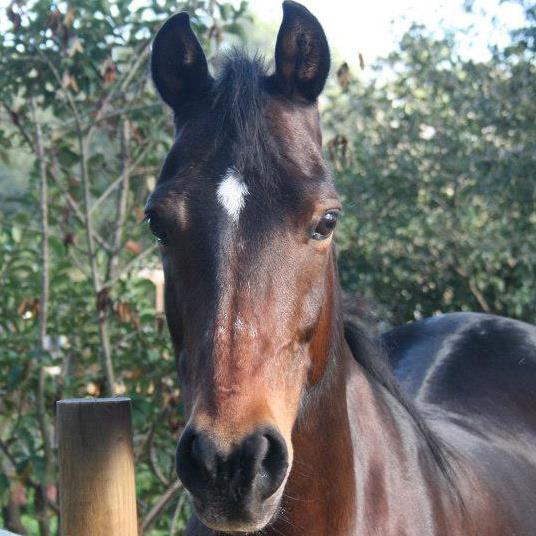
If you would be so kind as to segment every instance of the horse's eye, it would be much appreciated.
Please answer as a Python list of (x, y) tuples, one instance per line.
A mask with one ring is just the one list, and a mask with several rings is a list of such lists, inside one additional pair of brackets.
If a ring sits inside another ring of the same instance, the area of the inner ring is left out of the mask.
[(158, 242), (164, 245), (167, 238), (167, 234), (161, 221), (155, 213), (148, 213), (145, 219), (148, 223), (151, 231), (153, 235), (154, 235)]
[(328, 238), (332, 233), (335, 229), (339, 213), (336, 211), (329, 211), (323, 215), (314, 230), (311, 237), (315, 240), (323, 240)]

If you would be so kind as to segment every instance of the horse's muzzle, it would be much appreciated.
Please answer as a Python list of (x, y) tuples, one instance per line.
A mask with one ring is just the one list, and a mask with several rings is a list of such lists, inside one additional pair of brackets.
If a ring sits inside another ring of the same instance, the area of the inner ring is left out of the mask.
[(270, 426), (260, 427), (253, 433), (234, 445), (226, 452), (219, 448), (209, 434), (189, 426), (184, 432), (178, 444), (176, 461), (177, 473), (183, 484), (192, 495), (196, 511), (202, 522), (211, 528), (219, 531), (248, 532), (262, 528), (274, 517), (279, 501), (279, 490), (287, 475), (289, 466), (289, 457), (285, 441), (279, 432)]

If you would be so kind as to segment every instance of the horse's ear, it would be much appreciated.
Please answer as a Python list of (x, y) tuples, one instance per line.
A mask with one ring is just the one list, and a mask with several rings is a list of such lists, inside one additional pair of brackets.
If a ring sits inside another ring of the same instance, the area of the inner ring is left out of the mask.
[(277, 38), (275, 53), (275, 61), (276, 69), (275, 78), (279, 89), (287, 96), (300, 98), (309, 101), (314, 101), (321, 92), (325, 84), (330, 68), (330, 53), (326, 37), (322, 27), (316, 18), (303, 5), (290, 0), (283, 2), (283, 19)]
[(181, 12), (171, 17), (166, 21), (157, 34), (152, 45), (151, 68), (152, 77), (155, 85), (163, 100), (177, 113), (181, 106), (191, 99), (204, 93), (210, 88), (211, 82), (206, 58), (201, 46), (191, 28), (188, 13)]

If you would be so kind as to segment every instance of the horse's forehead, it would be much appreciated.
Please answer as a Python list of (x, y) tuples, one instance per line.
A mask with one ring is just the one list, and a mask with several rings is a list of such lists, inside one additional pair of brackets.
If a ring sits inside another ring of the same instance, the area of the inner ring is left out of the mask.
[(279, 98), (270, 98), (266, 104), (266, 116), (269, 120), (269, 123), (279, 132), (284, 135), (287, 134), (289, 137), (293, 135), (302, 135), (304, 132), (314, 136), (320, 132), (320, 128), (318, 108), (314, 105), (302, 103), (297, 103)]
[[(296, 210), (300, 206), (308, 206), (320, 188), (332, 182), (322, 154), (318, 112), (315, 106), (300, 105), (277, 98), (268, 98), (265, 103), (259, 123), (267, 132), (252, 140), (236, 135), (221, 135), (225, 130), (225, 124), (213, 125), (214, 112), (206, 108), (192, 121), (180, 130), (163, 167), (159, 182), (162, 187), (162, 198), (168, 197), (165, 204), (174, 205), (180, 202), (181, 221), (185, 221), (200, 212), (193, 207), (203, 207), (204, 217), (207, 206), (215, 206), (233, 222), (238, 222), (244, 213), (253, 206), (264, 211), (258, 217), (265, 220), (274, 211)], [(254, 143), (259, 146), (259, 150), (251, 150)], [(166, 196), (165, 192), (172, 192), (172, 196)], [(271, 210), (262, 210), (267, 205)]]

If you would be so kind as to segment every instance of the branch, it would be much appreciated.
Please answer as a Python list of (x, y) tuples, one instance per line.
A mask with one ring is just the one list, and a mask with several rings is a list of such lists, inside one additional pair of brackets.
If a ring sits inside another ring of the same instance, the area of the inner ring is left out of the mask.
[(153, 244), (145, 250), (138, 255), (123, 267), (121, 271), (116, 274), (115, 277), (107, 281), (104, 286), (109, 287), (113, 286), (123, 275), (129, 273), (140, 261), (148, 256), (154, 252), (158, 248), (157, 244)]
[[(20, 501), (16, 500), (14, 489), (9, 489), (7, 504), (4, 508), (4, 520), (6, 523), (6, 528), (11, 531), (15, 531), (16, 535), (26, 535), (27, 531), (22, 522), (21, 515), (21, 508)], [(11, 532), (5, 534), (13, 536)]]
[[(69, 248), (70, 257), (75, 265), (88, 280), (92, 279), (91, 278), (91, 274), (87, 271), (87, 266), (80, 261), (75, 253), (74, 249), (74, 245)], [(82, 252), (83, 255), (86, 252)]]
[(0, 438), (0, 448), (4, 453), (6, 457), (10, 462), (15, 470), (16, 472), (18, 466), (17, 461), (11, 453), (6, 443)]
[(139, 54), (134, 54), (136, 59), (130, 67), (125, 69), (122, 80), (119, 80), (107, 96), (103, 101), (95, 117), (91, 126), (88, 131), (87, 136), (88, 140), (90, 140), (94, 132), (96, 126), (100, 121), (104, 115), (108, 106), (116, 95), (119, 93), (123, 93), (143, 62), (144, 62), (150, 51), (150, 44), (144, 44)]
[(175, 511), (173, 515), (170, 530), (170, 536), (174, 536), (178, 533), (178, 528), (177, 526), (179, 522), (179, 518), (186, 498), (186, 493), (183, 493), (177, 502), (177, 507), (176, 505)]
[(162, 495), (160, 498), (143, 520), (140, 528), (142, 533), (149, 528), (149, 527), (158, 517), (162, 512), (169, 502), (174, 498), (178, 491), (182, 489), (182, 485), (180, 481), (176, 480)]
[(65, 97), (74, 115), (77, 128), (80, 132), (81, 126), (81, 121), (79, 112), (70, 92), (64, 88), (61, 78), (57, 70), (54, 65), (50, 60), (47, 55), (42, 52), (39, 47), (36, 47), (36, 51), (41, 58), (47, 65), (52, 73), (58, 84), (60, 90)]
[(49, 292), (49, 226), (48, 203), (48, 186), (45, 155), (42, 138), (42, 133), (41, 126), (37, 117), (36, 107), (34, 98), (31, 98), (31, 104), (32, 114), (35, 127), (35, 140), (36, 154), (39, 168), (40, 186), (41, 237), (42, 239), (41, 258), (42, 264), (41, 296), (39, 322), (39, 331), (41, 347), (44, 352), (46, 350)]
[[(48, 323), (49, 293), (49, 225), (48, 202), (48, 184), (42, 131), (40, 123), (37, 117), (37, 111), (34, 97), (30, 100), (33, 121), (35, 126), (35, 143), (37, 160), (39, 168), (40, 186), (41, 241), (41, 289), (39, 319), (39, 341), (42, 361), (48, 350), (48, 337), (47, 333)], [(46, 375), (43, 362), (41, 362), (39, 369), (37, 397), (37, 411), (44, 449), (44, 454), (46, 466), (45, 470), (46, 480), (50, 475), (53, 461), (52, 444), (47, 420), (45, 394), (45, 385)]]
[(111, 119), (116, 117), (121, 116), (127, 115), (133, 112), (148, 110), (162, 107), (159, 102), (154, 102), (156, 103), (138, 106), (128, 108), (130, 107), (121, 108), (114, 110), (106, 114), (101, 114), (98, 118), (92, 119), (91, 124), (93, 124)]
[(44, 481), (38, 483), (38, 489), (36, 489), (35, 502), (41, 534), (45, 536), (49, 534), (49, 528), (47, 510), (48, 505), (46, 487), (51, 474), (53, 461), (52, 443), (46, 411), (46, 374), (43, 361), (48, 350), (48, 338), (47, 334), (49, 295), (49, 228), (48, 205), (48, 189), (47, 174), (42, 132), (40, 123), (37, 117), (36, 100), (32, 97), (30, 101), (32, 116), (35, 127), (35, 144), (37, 161), (39, 170), (40, 186), (41, 241), (41, 254), (42, 270), (39, 321), (39, 341), (41, 362), (39, 364), (37, 392), (37, 413), (40, 431), (42, 437), (45, 463), (45, 474)]
[(82, 136), (80, 129), (78, 132), (78, 141), (80, 153), (80, 175), (82, 184), (83, 196), (83, 217), (86, 230), (86, 236), (88, 253), (90, 258), (90, 263), (95, 293), (97, 294), (101, 289), (99, 272), (96, 260), (93, 228), (92, 219), (89, 213), (90, 203), (91, 196), (87, 163), (87, 147), (86, 142)]
[[(94, 233), (90, 211), (90, 180), (87, 163), (88, 157), (88, 138), (84, 138), (82, 132), (81, 124), (77, 120), (77, 135), (81, 159), (80, 162), (80, 175), (83, 193), (83, 212), (85, 223), (87, 246), (96, 301), (103, 288), (100, 283), (100, 277), (98, 269), (94, 239)], [(106, 391), (108, 396), (113, 396), (115, 391), (115, 383), (110, 342), (108, 331), (106, 307), (97, 309), (97, 316), (101, 346), (101, 362), (106, 381)]]
[(122, 171), (121, 175), (111, 183), (106, 189), (94, 202), (91, 207), (90, 212), (91, 213), (105, 200), (118, 185), (122, 183), (125, 174), (131, 175), (134, 171), (138, 165), (152, 148), (154, 144), (149, 143), (139, 154), (131, 165), (127, 169)]
[(50, 536), (50, 527), (47, 513), (44, 507), (46, 503), (46, 490), (44, 486), (39, 486), (35, 488), (34, 498), (33, 500), (40, 533), (41, 536)]
[(117, 195), (116, 212), (116, 223), (112, 251), (109, 257), (106, 279), (112, 279), (117, 271), (121, 246), (124, 225), (126, 217), (128, 196), (130, 180), (130, 153), (129, 149), (130, 137), (130, 124), (128, 120), (122, 121), (121, 138), (121, 147), (122, 167), (120, 188)]
[[(78, 205), (69, 192), (63, 191), (66, 197), (67, 202), (69, 206), (73, 211), (76, 217), (81, 224), (85, 226), (85, 218)], [(92, 228), (92, 234), (95, 241), (108, 252), (112, 252), (112, 247)]]
[(141, 458), (143, 456), (147, 455), (148, 462), (153, 472), (161, 483), (166, 487), (170, 485), (170, 480), (163, 475), (161, 470), (155, 457), (154, 448), (154, 440), (156, 424), (160, 423), (167, 411), (166, 406), (165, 408), (160, 409), (154, 420), (153, 420), (149, 429), (144, 438), (141, 440), (138, 452), (135, 456), (135, 462), (137, 463)]
[[(53, 180), (64, 196), (65, 196), (67, 203), (80, 223), (85, 227), (86, 224), (84, 215), (79, 205), (69, 192), (64, 188), (56, 174), (49, 170), (50, 175)], [(92, 228), (93, 236), (94, 240), (102, 247), (107, 251), (110, 252), (112, 251), (112, 247)], [(56, 164), (55, 160), (52, 164)]]
[(477, 301), (484, 312), (489, 313), (493, 312), (492, 308), (487, 301), (484, 296), (478, 288), (475, 283), (468, 274), (464, 270), (457, 266), (453, 266), (455, 272), (463, 278), (464, 278), (468, 286), (470, 291), (473, 295)]
[[(17, 128), (27, 144), (31, 151), (35, 154), (36, 150), (33, 144), (32, 138), (25, 128), (20, 122), (18, 118), (12, 120), (13, 123)], [(1, 101), (8, 113), (12, 118), (16, 117), (16, 113), (11, 110), (7, 102), (2, 97)]]
[[(95, 124), (90, 129), (87, 135), (84, 139), (81, 118), (76, 105), (69, 91), (64, 88), (58, 72), (53, 64), (46, 55), (37, 47), (37, 53), (46, 63), (54, 76), (72, 111), (74, 116), (80, 155), (80, 175), (83, 193), (83, 212), (88, 252), (94, 291), (96, 300), (102, 290), (97, 262), (94, 238), (95, 234), (90, 213), (90, 179), (88, 171), (88, 153), (91, 134), (94, 130)], [(115, 384), (110, 340), (108, 332), (107, 315), (105, 308), (100, 308), (97, 312), (97, 316), (101, 346), (101, 362), (106, 382), (107, 396), (114, 396)]]
[(168, 480), (163, 474), (158, 464), (158, 460), (156, 458), (153, 439), (154, 439), (154, 428), (151, 435), (148, 446), (148, 456), (149, 464), (153, 471), (156, 476), (161, 483), (166, 486), (169, 486), (170, 482)]

